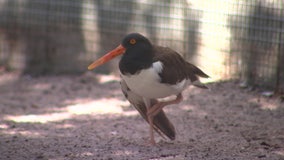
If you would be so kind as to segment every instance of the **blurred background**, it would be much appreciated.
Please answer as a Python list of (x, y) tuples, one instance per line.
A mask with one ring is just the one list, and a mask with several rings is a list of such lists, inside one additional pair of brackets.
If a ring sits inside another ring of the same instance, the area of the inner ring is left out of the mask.
[[(126, 34), (132, 32), (140, 32), (149, 38), (153, 43), (170, 47), (180, 53), (188, 60), (201, 68), (215, 80), (240, 79), (246, 85), (266, 87), (280, 92), (284, 92), (284, 17), (282, 0), (252, 0), (248, 1), (240, 0), (208, 0), (204, 1), (190, 0), (170, 0), (164, 1), (156, 0), (57, 0), (0, 0), (0, 71), (21, 71), (22, 73), (36, 76), (50, 74), (80, 74), (86, 72), (88, 65), (94, 60), (117, 46)], [(110, 74), (117, 71), (117, 60), (98, 68), (95, 72)]]

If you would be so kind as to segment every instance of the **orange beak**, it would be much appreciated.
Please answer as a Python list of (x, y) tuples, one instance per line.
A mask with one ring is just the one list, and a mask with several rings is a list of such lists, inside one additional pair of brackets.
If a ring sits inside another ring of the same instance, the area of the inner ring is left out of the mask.
[(95, 61), (91, 64), (88, 66), (88, 70), (91, 70), (105, 63), (118, 56), (124, 53), (126, 49), (121, 45), (120, 45), (113, 50), (107, 53), (107, 54)]

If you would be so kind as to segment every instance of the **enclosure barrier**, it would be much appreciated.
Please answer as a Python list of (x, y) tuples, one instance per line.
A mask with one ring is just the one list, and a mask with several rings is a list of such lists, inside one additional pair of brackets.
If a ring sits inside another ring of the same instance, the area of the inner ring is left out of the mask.
[[(139, 32), (147, 36), (154, 43), (170, 47), (176, 50), (188, 60), (203, 69), (215, 80), (223, 80), (237, 78), (249, 85), (256, 85), (273, 89), (277, 91), (284, 91), (284, 55), (283, 38), (284, 26), (283, 5), (281, 0), (252, 0), (248, 1), (230, 0), (209, 0), (205, 1), (183, 0), (172, 1), (144, 0), (62, 0), (1, 0), (0, 5), (0, 67), (9, 70), (21, 70), (25, 73), (34, 75), (68, 73), (81, 73), (86, 71), (86, 66), (93, 60), (116, 46), (124, 35), (130, 32)], [(116, 61), (102, 68), (98, 71), (107, 73), (116, 70)]]

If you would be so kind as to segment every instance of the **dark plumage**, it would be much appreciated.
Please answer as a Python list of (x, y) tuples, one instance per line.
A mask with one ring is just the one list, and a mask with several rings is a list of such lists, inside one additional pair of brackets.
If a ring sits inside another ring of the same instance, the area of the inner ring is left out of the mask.
[[(121, 88), (124, 95), (129, 101), (138, 111), (141, 115), (150, 125), (150, 143), (155, 144), (153, 132), (153, 129), (157, 131), (161, 136), (165, 135), (171, 140), (175, 139), (175, 131), (174, 127), (165, 114), (163, 107), (173, 104), (177, 104), (183, 99), (182, 92), (189, 84), (202, 88), (208, 88), (199, 81), (199, 77), (209, 78), (210, 77), (197, 67), (184, 60), (179, 54), (170, 48), (152, 45), (150, 41), (145, 37), (138, 33), (131, 33), (126, 36), (118, 47), (91, 64), (88, 68), (91, 69), (103, 64), (117, 56), (123, 54), (123, 55), (119, 63), (119, 67), (121, 74)], [(160, 102), (155, 98), (162, 98), (176, 94), (176, 99)]]

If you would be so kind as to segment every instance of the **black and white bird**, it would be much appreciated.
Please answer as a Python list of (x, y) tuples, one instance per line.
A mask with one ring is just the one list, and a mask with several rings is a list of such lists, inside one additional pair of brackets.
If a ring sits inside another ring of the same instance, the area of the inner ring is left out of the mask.
[[(139, 112), (142, 116), (150, 125), (150, 143), (154, 145), (155, 143), (153, 130), (156, 130), (161, 135), (165, 135), (173, 141), (175, 138), (175, 131), (174, 127), (165, 114), (162, 107), (173, 104), (177, 104), (183, 100), (182, 93), (190, 84), (200, 88), (208, 88), (199, 81), (199, 77), (209, 78), (210, 77), (197, 67), (189, 63), (182, 58), (183, 57), (170, 48), (153, 45), (146, 37), (138, 33), (132, 33), (127, 35), (126, 35), (119, 46), (91, 64), (89, 65), (88, 69), (91, 70), (103, 64), (117, 56), (122, 55), (122, 57), (119, 63), (119, 69), (121, 73), (121, 88), (125, 96), (129, 101)], [(171, 96), (176, 94), (176, 98), (172, 100), (158, 101), (157, 99)]]

